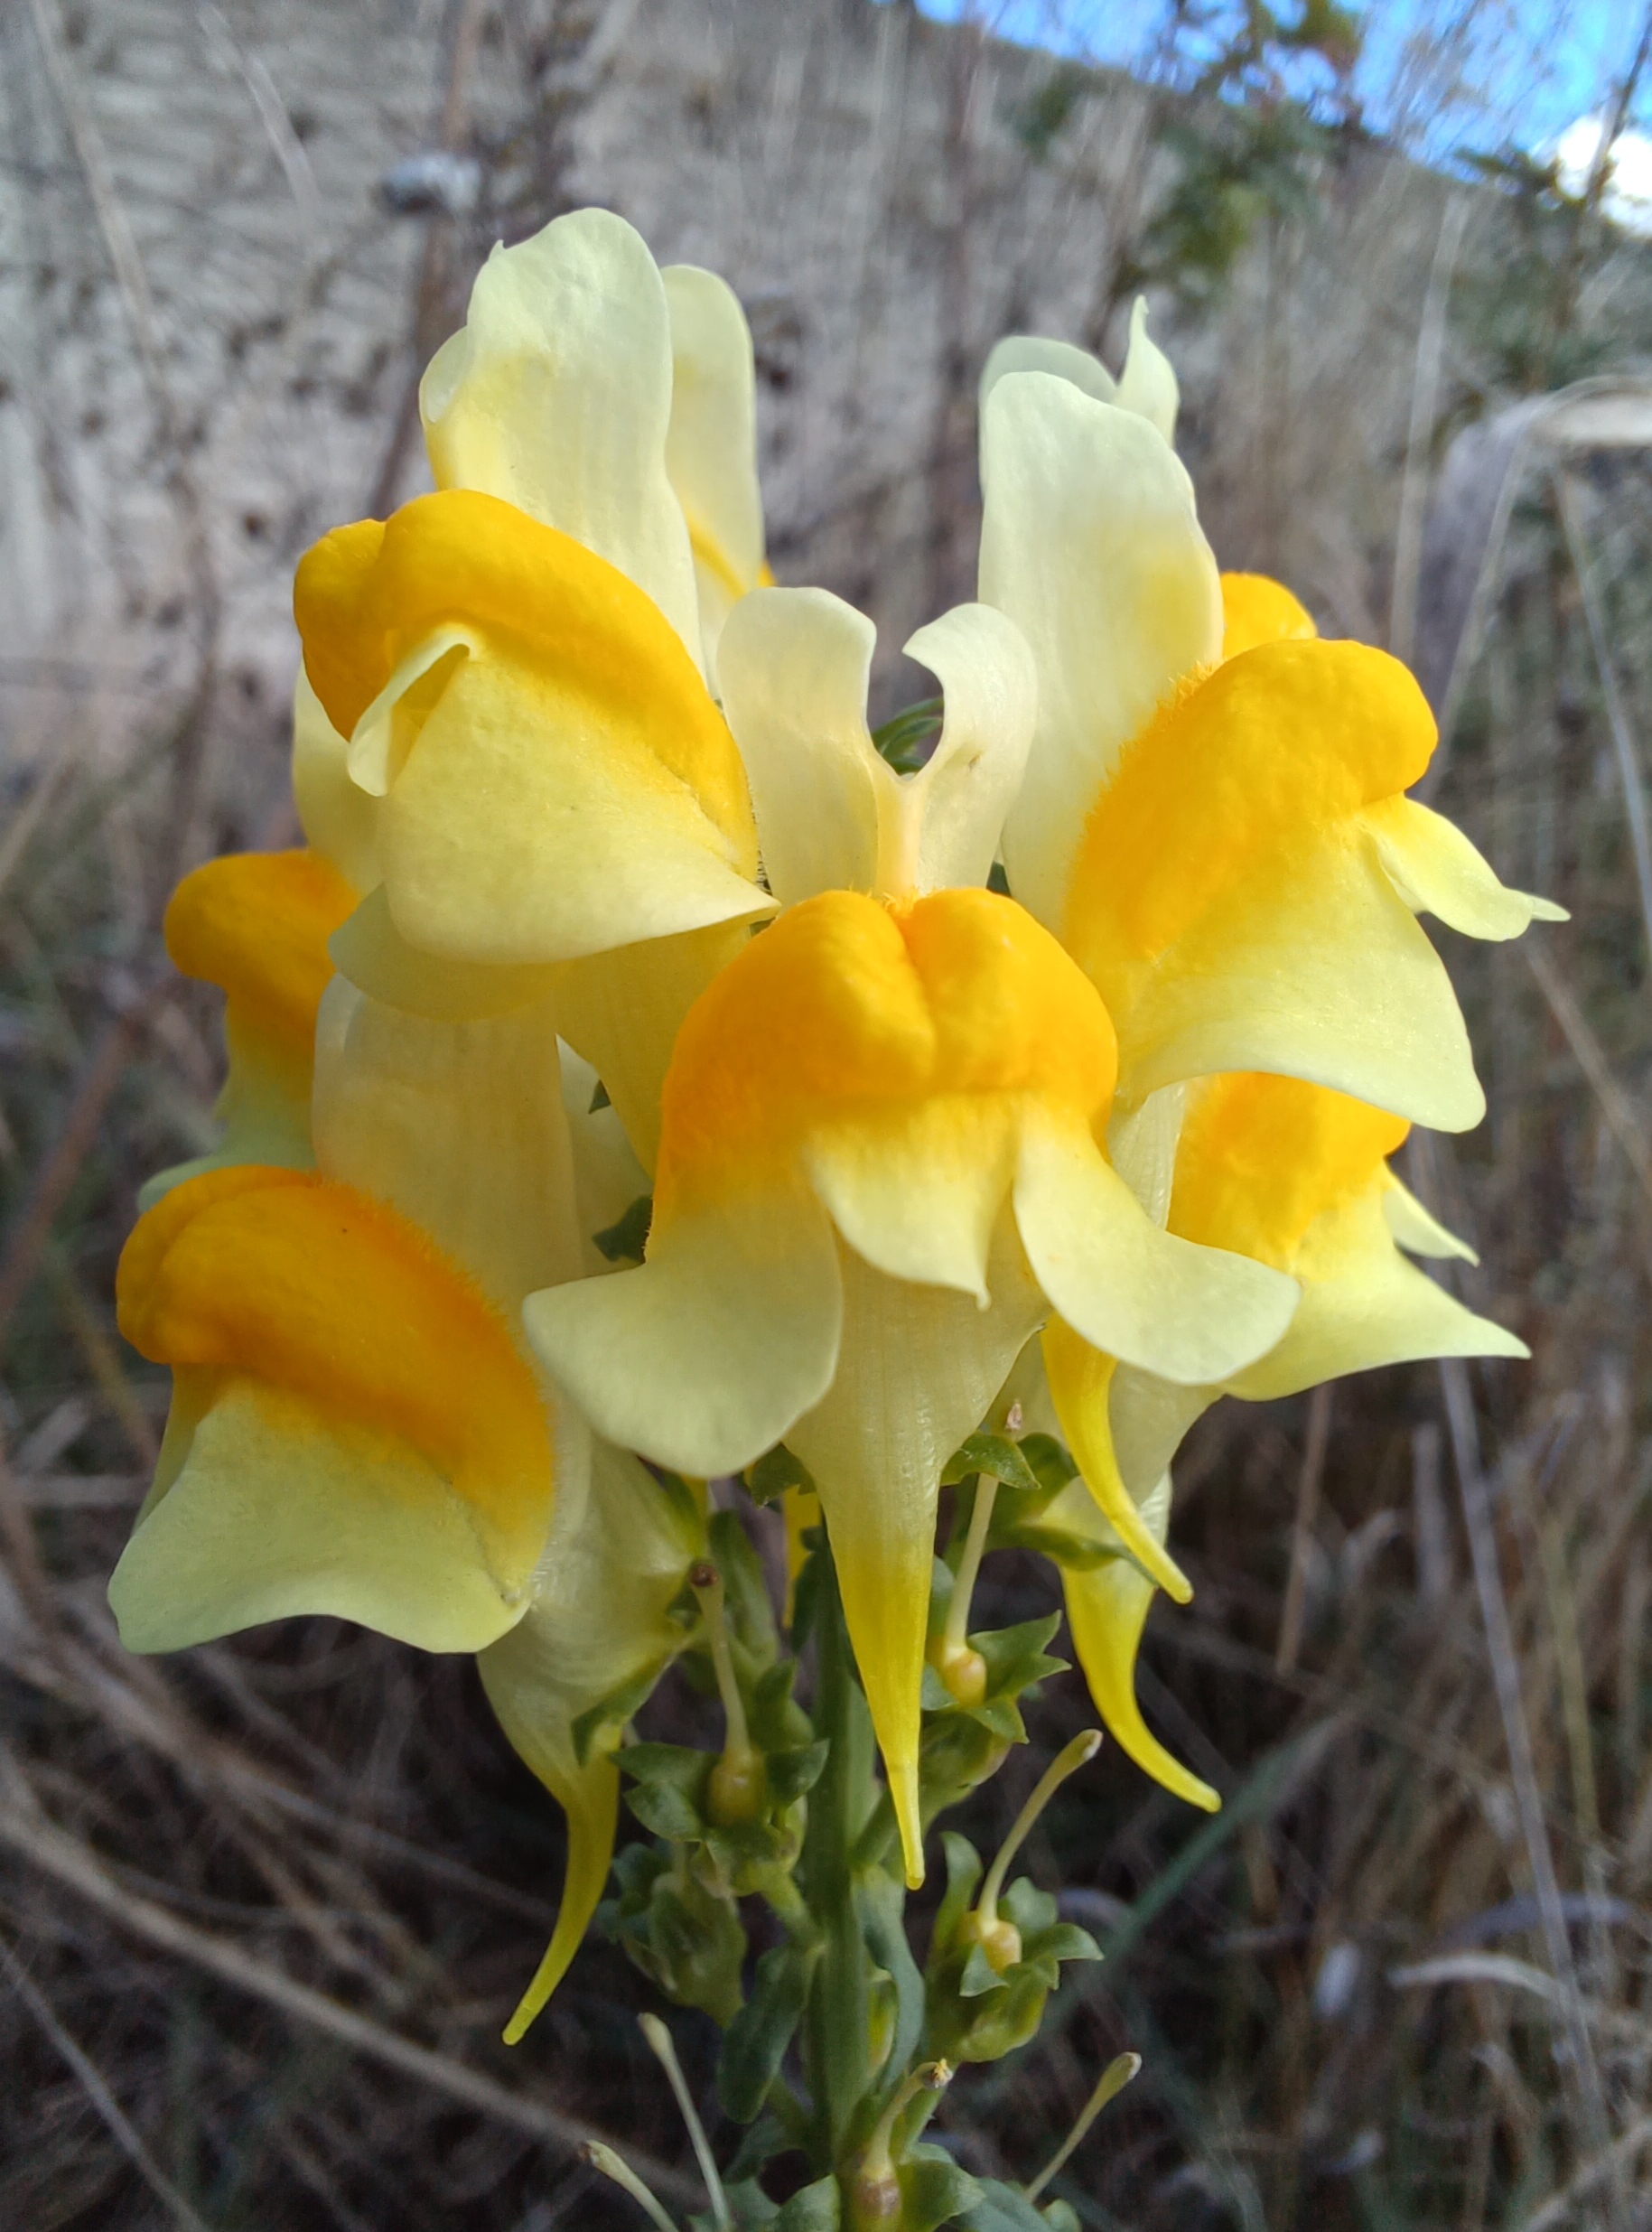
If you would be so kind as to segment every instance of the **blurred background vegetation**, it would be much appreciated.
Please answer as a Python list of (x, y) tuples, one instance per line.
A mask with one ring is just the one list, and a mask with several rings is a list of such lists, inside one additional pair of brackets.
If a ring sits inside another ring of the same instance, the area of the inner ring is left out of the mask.
[[(122, 1657), (102, 1592), (154, 1456), (166, 1388), (115, 1334), (112, 1269), (144, 1176), (206, 1141), (220, 1062), (213, 1004), (166, 970), (156, 924), (176, 873), (212, 851), (294, 840), (285, 776), (292, 563), (315, 535), (421, 486), (414, 384), (488, 247), (591, 200), (632, 217), (658, 255), (724, 270), (753, 323), (771, 549), (779, 579), (826, 583), (879, 618), (882, 711), (919, 693), (895, 653), (904, 631), (973, 587), (975, 378), (998, 333), (1037, 329), (1114, 353), (1138, 290), (1184, 378), (1182, 439), (1220, 561), (1281, 574), (1331, 632), (1387, 644), (1414, 660), (1447, 730), (1432, 789), (1511, 882), (1562, 900), (1573, 920), (1514, 949), (1450, 948), (1491, 1103), (1477, 1135), (1410, 1144), (1411, 1182), (1480, 1252), (1465, 1298), (1523, 1332), (1531, 1364), (1395, 1369), (1275, 1406), (1220, 1406), (1181, 1457), (1175, 1528), (1197, 1600), (1154, 1613), (1140, 1676), (1148, 1717), (1227, 1798), (1209, 1823), (1155, 1790), (1110, 1747), (1041, 1825), (1033, 1870), (1107, 1948), (1028, 2050), (955, 2086), (938, 2130), (970, 2167), (1022, 2177), (1041, 2164), (1115, 2051), (1145, 2057), (1058, 2188), (1094, 2227), (1537, 2231), (1652, 2224), (1652, 855), (1643, 785), (1652, 710), (1652, 251), (1609, 160), (1563, 161), (1530, 126), (1584, 10), (1377, 0), (1367, 9), (1162, 0), (1124, 71), (1083, 10), (961, 8), (945, 23), (863, 0), (18, 0), (0, 15), (0, 2221), (10, 2227), (512, 2227), (635, 2221), (575, 2161), (590, 2128), (674, 2165), (686, 2153), (633, 2019), (645, 1988), (613, 1948), (593, 1942), (529, 2042), (508, 2056), (496, 2037), (550, 1926), (562, 1862), (559, 1820), (492, 1726), (472, 1672), (322, 1620), (289, 1624), (157, 1663)], [(1639, 113), (1647, 42), (1635, 24), (1586, 102), (1601, 151)], [(990, 1625), (1031, 1615), (1036, 1580), (1002, 1558), (985, 1581)], [(1076, 1680), (1050, 1685), (1034, 1748), (1044, 1754), (1088, 1717)], [(977, 1841), (1002, 1832), (1032, 1774), (1016, 1760), (978, 1798)]]

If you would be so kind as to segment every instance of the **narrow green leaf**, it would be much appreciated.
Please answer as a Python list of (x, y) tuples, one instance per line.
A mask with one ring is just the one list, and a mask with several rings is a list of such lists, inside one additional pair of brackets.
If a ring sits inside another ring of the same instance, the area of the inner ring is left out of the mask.
[(839, 2232), (842, 2215), (840, 2190), (835, 2177), (830, 2175), (801, 2190), (783, 2205), (773, 2223), (772, 2232)]
[(717, 2071), (718, 2097), (726, 2113), (736, 2122), (749, 2124), (760, 2115), (805, 2008), (817, 1950), (785, 1944), (764, 1954), (757, 1962), (754, 1991), (725, 2032)]
[(812, 1474), (798, 1457), (781, 1443), (759, 1458), (748, 1470), (745, 1478), (748, 1491), (755, 1501), (765, 1504), (774, 1499), (789, 1489), (795, 1488), (812, 1492), (817, 1488)]
[(1001, 1435), (984, 1432), (970, 1435), (948, 1461), (941, 1475), (942, 1484), (954, 1484), (975, 1473), (985, 1473), (1007, 1485), (1022, 1490), (1036, 1491), (1041, 1486), (1016, 1443)]

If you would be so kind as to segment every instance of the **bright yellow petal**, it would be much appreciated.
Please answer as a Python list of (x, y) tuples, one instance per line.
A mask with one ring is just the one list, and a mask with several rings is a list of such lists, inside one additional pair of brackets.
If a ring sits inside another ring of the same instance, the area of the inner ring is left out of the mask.
[(168, 954), (182, 973), (224, 988), (229, 1028), (260, 1041), (308, 1073), (319, 1002), (332, 975), (327, 940), (356, 905), (356, 892), (331, 863), (306, 850), (279, 853), (228, 855), (210, 862), (182, 879), (168, 904), (163, 928)]
[(757, 473), (754, 364), (751, 333), (737, 297), (723, 278), (693, 266), (675, 266), (661, 271), (669, 316), (674, 376), (666, 454), (667, 472), (686, 520), (692, 549), (706, 671), (715, 684), (718, 640), (729, 611), (765, 577), (762, 505)]
[(474, 282), (465, 325), (436, 352), (420, 384), (420, 406), (436, 487), (476, 490), (500, 498), (579, 541), (623, 573), (658, 606), (697, 661), (700, 640), (687, 531), (667, 472), (667, 429), (672, 400), (672, 341), (665, 286), (646, 246), (633, 228), (611, 212), (590, 208), (558, 218), (531, 238), (507, 249), (497, 246)]
[(1316, 1219), (1386, 1183), (1383, 1163), (1405, 1142), (1409, 1127), (1404, 1120), (1348, 1097), (1287, 1076), (1240, 1073), (1218, 1077), (1191, 1089), (1181, 1135), (1169, 1221), (1170, 1230), (1209, 1247), (1233, 1249), (1284, 1271), (1293, 1270), (1300, 1244)]
[(228, 1075), (214, 1111), (224, 1130), (215, 1151), (152, 1177), (140, 1193), (140, 1207), (146, 1209), (175, 1186), (210, 1171), (251, 1163), (303, 1170), (313, 1166), (309, 1124), (313, 1050), (317, 1006), (331, 974), (328, 938), (353, 904), (354, 893), (335, 865), (313, 851), (231, 855), (210, 862), (183, 879), (168, 905), (164, 927), (169, 954), (182, 974), (222, 986), (227, 995), (224, 1030), (229, 1059)]
[(579, 1274), (582, 1264), (570, 1139), (562, 1104), (555, 1017), (546, 1002), (490, 1021), (449, 1023), (411, 1016), (368, 997), (340, 978), (323, 1001), (318, 1035), (313, 1124), (317, 1164), (323, 1177), (371, 1194), (409, 1219), (472, 1275), (509, 1320), (529, 1291)]
[(847, 1250), (842, 1257), (844, 1307), (842, 1344), (829, 1393), (785, 1435), (816, 1480), (833, 1550), (847, 1625), (900, 1822), (908, 1882), (916, 1885), (924, 1877), (918, 1776), (920, 1697), (940, 1472), (948, 1458), (982, 1418), (1045, 1308), (1006, 1220), (1001, 1222), (989, 1273), (994, 1306), (982, 1312), (969, 1296), (886, 1278)]
[(353, 528), (324, 539), (301, 563), (294, 600), (310, 677), (334, 727), (350, 734), (358, 776), (385, 782), (378, 848), (395, 926), (411, 945), (459, 960), (506, 964), (556, 961), (769, 909), (754, 884), (755, 834), (738, 752), (697, 672), (657, 608), (621, 573), (571, 538), (485, 495), (453, 490), (414, 500), (372, 539)]
[(1367, 808), (1362, 820), (1376, 840), (1379, 860), (1402, 897), (1414, 911), (1430, 913), (1464, 935), (1489, 940), (1506, 940), (1521, 935), (1533, 920), (1566, 920), (1567, 911), (1549, 901), (1506, 888), (1468, 838), (1447, 819), (1412, 799), (1395, 797)]
[(1219, 1379), (1274, 1346), (1297, 1304), (1297, 1290), (1290, 1278), (1241, 1256), (1193, 1245), (1157, 1228), (1082, 1129), (1030, 1115), (1023, 1126), (1014, 1191), (1015, 1217), (1035, 1273), (1055, 1309), (1095, 1348), (1183, 1384), (1195, 1385)]
[(1158, 1583), (1180, 1603), (1191, 1600), (1191, 1584), (1143, 1520), (1116, 1466), (1107, 1410), (1116, 1360), (1087, 1342), (1060, 1318), (1054, 1318), (1044, 1329), (1042, 1349), (1048, 1381), (1064, 1437), (1090, 1494), (1125, 1546)]
[[(1088, 1570), (1064, 1570), (1063, 1586), (1073, 1643), (1095, 1703), (1108, 1731), (1130, 1758), (1154, 1780), (1189, 1804), (1211, 1813), (1220, 1809), (1218, 1794), (1175, 1760), (1146, 1727), (1135, 1698), (1134, 1668), (1141, 1638), (1154, 1592), (1153, 1585), (1129, 1560), (1117, 1557)], [(1162, 1535), (1168, 1517), (1171, 1482), (1166, 1473), (1143, 1503), (1140, 1522), (1151, 1535)], [(1048, 1509), (1052, 1523), (1086, 1532), (1083, 1490), (1077, 1482)]]
[(610, 1754), (620, 1732), (613, 1729), (582, 1764), (574, 1742), (574, 1724), (626, 1684), (661, 1664), (679, 1646), (683, 1634), (666, 1616), (691, 1563), (704, 1552), (701, 1536), (633, 1458), (599, 1443), (593, 1451), (591, 1493), (574, 1524), (565, 1524), (560, 1512), (547, 1548), (543, 1584), (527, 1618), (477, 1660), (484, 1688), (509, 1740), (568, 1816), (568, 1860), (556, 1928), (541, 1965), (506, 2031), (507, 2043), (518, 2041), (550, 1997), (578, 1947), (603, 1888), (614, 1843), (619, 1779)]
[(1414, 680), (1399, 663), (1358, 644), (1280, 641), (1235, 657), (1166, 708), (1132, 743), (1087, 822), (1064, 937), (1106, 1001), (1120, 1036), (1121, 1092), (1132, 1103), (1178, 1079), (1230, 1070), (1276, 1070), (1331, 1087), (1443, 1129), (1467, 1129), (1484, 1111), (1460, 1013), (1443, 967), (1381, 864), (1367, 809), (1417, 779), (1433, 751), (1435, 726)]
[(545, 1290), (529, 1297), (522, 1316), (528, 1341), (556, 1380), (604, 1437), (683, 1473), (702, 1478), (741, 1471), (779, 1440), (829, 1386), (837, 1354), (843, 1301), (835, 1248), (826, 1215), (804, 1191), (752, 1187), (736, 1198), (681, 1212), (662, 1228), (658, 1205), (647, 1262), (639, 1269)]
[(349, 741), (333, 727), (301, 664), (294, 689), (291, 772), (294, 801), (310, 850), (331, 863), (358, 892), (369, 892), (379, 883), (381, 874), (378, 856), (378, 801), (359, 788), (349, 776)]
[(1170, 692), (1219, 655), (1222, 621), (1217, 567), (1196, 518), (1191, 482), (1166, 443), (1144, 418), (1106, 404), (1043, 372), (1016, 372), (999, 380), (986, 404), (983, 429), (984, 515), (979, 594), (1019, 624), (1032, 650), (1039, 683), (1038, 724), (1022, 789), (1004, 826), (1003, 855), (1012, 889), (1048, 926), (1059, 929), (1084, 818), (1124, 750)]
[(1224, 614), (1223, 660), (1229, 659), (1263, 643), (1314, 640), (1318, 632), (1314, 621), (1290, 591), (1266, 575), (1224, 572), (1220, 578)]
[[(409, 1481), (408, 1541), (423, 1537), (438, 1489), (443, 1518), (434, 1555), (450, 1559), (453, 1540), (469, 1537), (471, 1561), (510, 1618), (520, 1609), (549, 1525), (556, 1463), (533, 1372), (517, 1351), (507, 1321), (453, 1261), (394, 1211), (347, 1187), (287, 1171), (244, 1167), (203, 1176), (174, 1190), (139, 1220), (124, 1250), (117, 1275), (118, 1318), (123, 1334), (150, 1360), (218, 1375), (222, 1401), (248, 1388), (256, 1415), (315, 1418), (331, 1443), (381, 1450), (375, 1495), (389, 1479)], [(235, 1450), (251, 1443), (259, 1480), (275, 1462), (280, 1436), (258, 1438), (244, 1419)], [(232, 1462), (217, 1440), (201, 1444), (216, 1405), (194, 1434), (205, 1457)], [(322, 1450), (313, 1455), (317, 1476), (335, 1480), (338, 1469)], [(313, 1460), (301, 1442), (290, 1463), (295, 1478)], [(314, 1554), (320, 1570), (330, 1570), (324, 1527)]]

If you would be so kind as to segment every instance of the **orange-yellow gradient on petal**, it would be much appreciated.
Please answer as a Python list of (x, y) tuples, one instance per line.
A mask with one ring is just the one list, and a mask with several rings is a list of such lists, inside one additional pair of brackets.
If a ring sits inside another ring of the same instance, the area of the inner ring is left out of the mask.
[(1169, 1228), (1189, 1239), (1241, 1253), (1288, 1272), (1304, 1235), (1319, 1218), (1368, 1191), (1382, 1164), (1403, 1144), (1411, 1126), (1403, 1119), (1336, 1092), (1282, 1076), (1237, 1072), (1213, 1079), (1196, 1097), (1184, 1123), (1171, 1199)]
[(490, 963), (555, 962), (768, 910), (755, 883), (756, 839), (743, 771), (729, 730), (676, 629), (626, 574), (576, 540), (496, 497), (453, 488), (413, 500), (383, 526), (369, 521), (331, 534), (300, 563), (294, 602), (309, 677), (332, 726), (349, 741), (352, 780), (386, 801), (378, 844), (388, 901), (398, 931), (415, 945), (455, 958)]
[(309, 1072), (319, 1004), (332, 974), (327, 940), (353, 911), (359, 896), (338, 869), (312, 851), (229, 855), (203, 864), (182, 880), (168, 904), (163, 927), (168, 954), (181, 974), (220, 986), (227, 995), (226, 1029), (232, 1047), (247, 1033)]
[[(141, 1355), (190, 1375), (209, 1412), (216, 1396), (239, 1382), (292, 1399), (317, 1419), (375, 1443), (412, 1451), (462, 1508), (481, 1559), (505, 1598), (525, 1589), (545, 1541), (555, 1485), (552, 1442), (534, 1377), (500, 1316), (463, 1273), (409, 1222), (356, 1190), (298, 1172), (245, 1165), (205, 1174), (178, 1186), (139, 1220), (124, 1250), (117, 1279), (119, 1326)], [(289, 1462), (302, 1468), (304, 1452), (295, 1446)]]
[(789, 910), (716, 979), (690, 1013), (679, 1035), (664, 1096), (664, 1135), (656, 1196), (656, 1230), (664, 1233), (680, 1200), (735, 1184), (791, 1156), (805, 1132), (837, 1116), (871, 1120), (921, 1099), (1036, 1093), (1088, 1123), (1108, 1104), (1116, 1070), (1112, 1026), (1092, 987), (1041, 926), (1010, 901), (981, 889), (952, 889), (897, 907), (849, 892), (826, 892)]

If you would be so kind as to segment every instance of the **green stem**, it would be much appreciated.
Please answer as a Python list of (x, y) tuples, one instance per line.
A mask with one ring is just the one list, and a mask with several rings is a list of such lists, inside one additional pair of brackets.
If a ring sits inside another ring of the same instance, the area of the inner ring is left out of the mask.
[(985, 1926), (995, 1923), (997, 1905), (1011, 1862), (1060, 1782), (1094, 1757), (1103, 1740), (1099, 1730), (1089, 1730), (1072, 1739), (1046, 1770), (1022, 1809), (991, 1866), (977, 1903), (977, 1912)]
[(953, 1588), (945, 1625), (945, 1643), (949, 1651), (961, 1652), (966, 1647), (974, 1590), (987, 1541), (999, 1482), (992, 1475), (977, 1475), (974, 1504), (966, 1545)]
[(826, 1765), (812, 1793), (799, 1872), (807, 1897), (823, 1933), (823, 1950), (810, 1997), (807, 2023), (808, 2060), (817, 2122), (816, 2153), (820, 2170), (836, 2167), (855, 2111), (870, 2083), (870, 1966), (854, 1900), (851, 1854), (873, 1802), (873, 1744), (870, 1715), (858, 1684), (829, 1549), (824, 1549), (815, 1626), (817, 1658), (816, 1731), (831, 1743)]

